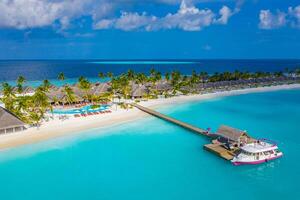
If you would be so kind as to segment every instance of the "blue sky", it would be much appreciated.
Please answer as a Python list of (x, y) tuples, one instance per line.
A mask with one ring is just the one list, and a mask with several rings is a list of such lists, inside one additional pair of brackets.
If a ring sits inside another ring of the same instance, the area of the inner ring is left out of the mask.
[(166, 59), (197, 59), (230, 58), (300, 58), (300, 2), (295, 0), (163, 0), (46, 0), (0, 0), (0, 59)]

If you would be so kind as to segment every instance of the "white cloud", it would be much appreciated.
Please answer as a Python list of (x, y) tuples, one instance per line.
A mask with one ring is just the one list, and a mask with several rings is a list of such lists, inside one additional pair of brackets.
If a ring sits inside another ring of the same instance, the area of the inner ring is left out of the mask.
[(156, 17), (152, 16), (147, 16), (146, 13), (142, 13), (141, 15), (137, 13), (132, 13), (122, 12), (121, 17), (116, 20), (114, 24), (115, 28), (127, 31), (138, 29), (142, 27), (145, 27), (150, 24), (156, 21)]
[(294, 27), (300, 28), (300, 5), (296, 6), (298, 7), (292, 8), (294, 7), (289, 7), (288, 9), (288, 13), (291, 18), (292, 18), (291, 22), (291, 26)]
[(259, 16), (260, 21), (259, 26), (262, 29), (269, 29), (278, 28), (284, 26), (286, 23), (286, 14), (282, 12), (279, 12), (279, 11), (275, 14), (274, 14), (269, 10), (261, 10)]
[(216, 20), (217, 23), (222, 24), (227, 24), (230, 17), (234, 14), (231, 10), (231, 9), (226, 6), (223, 6), (220, 10), (219, 12), (220, 16), (220, 18)]
[(112, 27), (114, 23), (114, 20), (106, 19), (102, 19), (104, 20), (101, 20), (94, 24), (93, 27), (95, 29), (108, 29)]
[(158, 17), (144, 13), (130, 12), (121, 12), (121, 16), (116, 18), (112, 17), (116, 10), (123, 7), (124, 4), (131, 4), (140, 3), (140, 0), (0, 0), (0, 28), (30, 29), (51, 26), (59, 32), (63, 32), (71, 27), (74, 20), (83, 16), (90, 16), (93, 21), (93, 29), (104, 29), (113, 28), (127, 31), (139, 29), (144, 29), (149, 31), (163, 29), (171, 29), (175, 28), (190, 31), (197, 31), (207, 26), (214, 24), (227, 24), (229, 18), (234, 14), (229, 8), (225, 6), (220, 10), (218, 14), (209, 9), (199, 9), (192, 4), (211, 0), (186, 0), (187, 4), (183, 1), (179, 0), (152, 0), (156, 3), (169, 4), (177, 4), (181, 2), (180, 9), (175, 13), (170, 13), (162, 17)]
[(63, 28), (67, 28), (69, 25), (70, 19), (74, 17), (83, 13), (86, 4), (92, 0), (88, 0), (84, 2), (80, 0), (67, 0), (63, 1), (49, 0), (0, 0), (0, 27), (8, 27), (20, 29), (32, 28), (41, 27), (52, 25), (55, 21), (60, 22)]
[(273, 13), (269, 10), (261, 10), (259, 16), (259, 21), (260, 19), (259, 26), (262, 29), (272, 29), (279, 28), (284, 26), (288, 26), (294, 28), (300, 28), (300, 5), (294, 8), (292, 7), (289, 7), (287, 12), (278, 11), (275, 13)]
[(113, 28), (128, 31), (140, 29), (143, 29), (148, 31), (164, 29), (179, 29), (187, 31), (198, 31), (204, 28), (213, 24), (227, 24), (229, 19), (234, 13), (226, 6), (222, 7), (219, 12), (219, 16), (209, 9), (200, 9), (192, 5), (188, 6), (183, 0), (179, 9), (175, 14), (169, 13), (163, 17), (157, 17), (152, 15), (148, 15), (145, 13), (139, 14), (135, 12), (135, 13), (122, 12), (121, 16), (118, 18), (107, 19), (103, 19), (95, 23), (94, 28), (97, 29), (102, 29)]

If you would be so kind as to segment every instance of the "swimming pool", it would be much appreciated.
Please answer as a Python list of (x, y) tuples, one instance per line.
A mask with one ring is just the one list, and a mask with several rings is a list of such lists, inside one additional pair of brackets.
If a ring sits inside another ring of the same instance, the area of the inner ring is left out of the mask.
[(70, 115), (74, 114), (89, 113), (97, 112), (106, 110), (111, 106), (107, 105), (102, 105), (99, 107), (95, 109), (93, 109), (92, 110), (91, 105), (88, 105), (81, 108), (69, 109), (68, 110), (62, 109), (57, 109), (53, 110), (53, 114), (61, 114), (63, 115), (68, 114)]

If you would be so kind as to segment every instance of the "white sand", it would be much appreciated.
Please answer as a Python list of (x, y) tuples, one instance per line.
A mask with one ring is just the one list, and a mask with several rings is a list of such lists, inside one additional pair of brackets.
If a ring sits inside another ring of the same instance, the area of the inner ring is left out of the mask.
[[(75, 134), (81, 131), (96, 128), (115, 125), (139, 119), (148, 115), (142, 112), (135, 108), (127, 110), (122, 109), (118, 108), (116, 111), (116, 106), (112, 106), (111, 110), (114, 112), (105, 114), (78, 118), (71, 117), (63, 121), (58, 119), (50, 120), (49, 122), (45, 122), (38, 128), (30, 128), (24, 131), (20, 132), (3, 135), (0, 136), (0, 149), (10, 148), (22, 145), (34, 143), (57, 137)], [(181, 96), (164, 99), (160, 99), (150, 100), (145, 102), (141, 102), (140, 105), (153, 108), (160, 106), (168, 105), (172, 105), (185, 102), (193, 101), (197, 101), (219, 97), (235, 95), (258, 92), (262, 92), (279, 90), (288, 89), (300, 88), (300, 84), (294, 84), (290, 85), (285, 85), (268, 87), (254, 88), (238, 90), (219, 92), (209, 94), (197, 95)]]

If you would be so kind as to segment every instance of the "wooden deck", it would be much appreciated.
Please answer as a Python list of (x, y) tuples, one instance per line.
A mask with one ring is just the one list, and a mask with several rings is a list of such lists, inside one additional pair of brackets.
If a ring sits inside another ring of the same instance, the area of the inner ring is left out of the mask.
[(194, 132), (195, 133), (203, 135), (208, 136), (207, 131), (204, 131), (206, 130), (194, 126), (187, 123), (183, 122), (171, 117), (167, 116), (156, 111), (145, 107), (134, 103), (131, 104), (131, 105), (147, 113), (162, 119), (172, 123), (189, 130)]
[(222, 144), (206, 144), (208, 145), (204, 145), (204, 149), (205, 149), (217, 155), (226, 160), (232, 160), (234, 156), (234, 154), (233, 153), (222, 146), (220, 145)]

